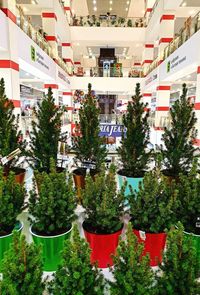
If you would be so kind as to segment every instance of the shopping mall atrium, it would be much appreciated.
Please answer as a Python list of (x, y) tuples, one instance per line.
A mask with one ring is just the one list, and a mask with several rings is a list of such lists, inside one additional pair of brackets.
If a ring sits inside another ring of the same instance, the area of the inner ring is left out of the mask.
[(200, 0), (0, 0), (0, 295), (151, 295), (200, 295), (200, 72)]

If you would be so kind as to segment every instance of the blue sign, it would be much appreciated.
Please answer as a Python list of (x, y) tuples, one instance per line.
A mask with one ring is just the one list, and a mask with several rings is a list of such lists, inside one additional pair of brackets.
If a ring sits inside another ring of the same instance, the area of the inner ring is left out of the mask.
[[(108, 137), (120, 137), (122, 136), (122, 132), (124, 128), (124, 126), (123, 125), (109, 124), (100, 124), (100, 131), (99, 135), (103, 137), (103, 136)], [(125, 130), (124, 131), (125, 133)]]

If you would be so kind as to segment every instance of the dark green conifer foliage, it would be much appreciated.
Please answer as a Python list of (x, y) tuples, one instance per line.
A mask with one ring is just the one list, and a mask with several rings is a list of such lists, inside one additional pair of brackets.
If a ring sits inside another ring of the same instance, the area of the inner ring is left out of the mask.
[(154, 275), (153, 271), (149, 265), (149, 256), (141, 256), (143, 251), (143, 245), (137, 242), (137, 238), (133, 233), (131, 223), (128, 223), (128, 229), (126, 235), (126, 240), (121, 240), (117, 249), (117, 253), (114, 259), (114, 263), (115, 267), (111, 270), (114, 276), (115, 281), (110, 283), (110, 287), (111, 295), (134, 295), (132, 294), (141, 295), (151, 295), (155, 294), (153, 286), (154, 284)]
[(122, 163), (123, 169), (124, 174), (130, 177), (138, 177), (143, 176), (144, 171), (147, 169), (147, 165), (149, 161), (150, 156), (150, 152), (147, 152), (147, 146), (149, 142), (149, 136), (150, 130), (148, 122), (149, 113), (144, 111), (147, 105), (142, 102), (142, 96), (140, 92), (140, 85), (141, 84), (137, 83), (135, 91), (135, 95), (132, 97), (132, 101), (128, 103), (127, 112), (123, 117), (123, 126), (127, 129), (126, 134), (122, 134), (121, 146), (119, 147), (118, 152)]
[(171, 128), (164, 128), (164, 133), (162, 137), (163, 143), (164, 141), (164, 146), (161, 146), (161, 151), (163, 159), (163, 163), (167, 171), (166, 171), (168, 175), (177, 176), (180, 172), (185, 173), (191, 168), (192, 162), (194, 158), (195, 148), (193, 145), (197, 134), (195, 127), (197, 121), (194, 110), (194, 104), (189, 101), (187, 97), (187, 91), (186, 84), (183, 84), (183, 88), (181, 97), (174, 103), (170, 111), (171, 123)]
[(50, 159), (52, 158), (56, 163), (57, 159), (58, 147), (58, 142), (60, 137), (61, 131), (61, 118), (63, 114), (63, 110), (59, 109), (55, 104), (51, 88), (48, 89), (48, 94), (44, 96), (44, 97), (41, 103), (35, 111), (36, 120), (32, 121), (32, 126), (33, 130), (30, 135), (31, 141), (30, 148), (31, 146), (31, 152), (29, 153), (29, 157), (32, 163), (33, 168), (41, 172), (44, 171), (48, 173), (50, 172)]
[(168, 233), (167, 242), (167, 250), (168, 251), (164, 252), (163, 263), (160, 267), (162, 274), (157, 274), (157, 281), (158, 283), (156, 287), (157, 293), (159, 295), (196, 295), (200, 294), (200, 283), (197, 283), (197, 279), (200, 275), (200, 261), (198, 261), (195, 248), (193, 247), (191, 239), (186, 239), (183, 233), (183, 227), (180, 223), (177, 229), (173, 229)]
[(42, 269), (42, 265), (41, 252), (39, 247), (32, 243), (30, 244), (27, 243), (24, 235), (20, 236), (20, 234), (14, 231), (13, 238), (13, 242), (9, 250), (5, 255), (2, 268), (3, 280), (0, 284), (0, 295), (42, 295), (45, 287), (42, 281), (42, 276), (43, 272)]
[(102, 275), (95, 265), (93, 267), (90, 262), (90, 253), (91, 251), (88, 244), (84, 239), (80, 237), (77, 226), (75, 226), (72, 233), (72, 240), (66, 240), (65, 245), (63, 252), (63, 258), (61, 264), (55, 274), (54, 279), (50, 284), (49, 288), (53, 295), (87, 295), (104, 295), (104, 283)]
[(82, 106), (79, 112), (79, 116), (80, 122), (77, 126), (77, 128), (80, 132), (81, 136), (73, 136), (73, 149), (75, 150), (76, 156), (81, 162), (88, 161), (95, 162), (97, 170), (100, 169), (101, 164), (105, 161), (106, 153), (106, 148), (104, 143), (104, 139), (99, 136), (100, 131), (99, 122), (99, 114), (100, 112), (97, 106), (97, 102), (94, 96), (92, 96), (91, 88), (91, 84), (88, 84), (88, 93), (85, 98), (83, 102)]
[[(22, 150), (24, 150), (25, 143), (22, 140), (22, 134), (19, 130), (18, 127), (18, 117), (17, 119), (14, 113), (14, 106), (11, 100), (8, 99), (5, 94), (5, 85), (3, 77), (0, 81), (0, 154), (2, 157), (6, 156), (18, 148)], [(14, 166), (16, 162), (14, 159), (7, 164), (6, 170), (9, 170), (10, 166)]]

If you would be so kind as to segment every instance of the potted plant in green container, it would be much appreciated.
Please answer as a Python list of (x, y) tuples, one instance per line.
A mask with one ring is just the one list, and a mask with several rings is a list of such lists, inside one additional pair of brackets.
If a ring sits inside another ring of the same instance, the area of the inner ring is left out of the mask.
[(42, 277), (43, 273), (42, 268), (41, 249), (37, 246), (32, 243), (30, 244), (27, 243), (24, 235), (20, 236), (18, 232), (14, 232), (13, 237), (13, 241), (11, 247), (5, 255), (1, 271), (2, 271), (3, 279), (0, 283), (0, 294), (3, 295), (11, 294), (16, 295), (23, 295), (27, 294), (32, 295), (42, 295), (45, 289), (45, 285), (42, 281)]
[(18, 215), (22, 212), (22, 209), (24, 204), (25, 196), (26, 192), (23, 185), (20, 184), (15, 181), (15, 176), (13, 172), (10, 172), (7, 178), (5, 178), (2, 167), (0, 167), (0, 266), (1, 268), (1, 263), (4, 256), (4, 253), (8, 250), (13, 238), (13, 233), (11, 232), (15, 229), (21, 231), (23, 225), (19, 222), (17, 220)]
[(122, 231), (123, 223), (121, 219), (124, 213), (124, 203), (125, 199), (124, 192), (124, 186), (118, 193), (115, 178), (116, 169), (112, 164), (107, 172), (102, 168), (100, 173), (95, 177), (95, 181), (88, 175), (86, 178), (85, 190), (82, 190), (83, 200), (83, 206), (85, 209), (86, 218), (83, 223), (83, 227), (86, 238), (89, 243), (92, 250), (91, 255), (91, 262), (93, 263), (97, 261), (99, 268), (105, 268), (113, 264), (113, 261), (111, 255), (115, 253), (116, 248), (118, 244), (119, 237)]
[(51, 88), (48, 89), (48, 94), (44, 96), (43, 101), (39, 104), (35, 110), (35, 119), (32, 123), (32, 128), (33, 130), (30, 135), (31, 142), (30, 143), (30, 149), (27, 153), (28, 160), (31, 164), (32, 168), (40, 172), (44, 171), (48, 173), (50, 172), (50, 165), (51, 159), (54, 159), (55, 163), (57, 163), (58, 145), (59, 140), (61, 132), (61, 119), (63, 114), (63, 110), (58, 108), (55, 104)]
[(196, 249), (192, 246), (192, 242), (184, 237), (183, 227), (180, 223), (177, 229), (173, 229), (168, 233), (167, 242), (167, 249), (165, 253), (164, 252), (163, 263), (160, 267), (162, 274), (158, 273), (157, 278), (157, 283), (155, 287), (158, 295), (180, 294), (195, 295), (200, 294), (200, 283), (198, 279), (200, 275), (200, 261), (197, 257)]
[(132, 190), (129, 201), (130, 207), (131, 221), (133, 225), (133, 231), (138, 238), (139, 242), (144, 243), (144, 256), (147, 252), (150, 256), (150, 265), (155, 266), (162, 261), (162, 253), (164, 249), (166, 240), (166, 235), (165, 230), (170, 228), (175, 222), (175, 211), (177, 207), (176, 197), (177, 193), (174, 187), (174, 182), (173, 186), (169, 186), (164, 177), (159, 170), (155, 170), (146, 173), (142, 184), (139, 185), (139, 191)]
[(68, 295), (77, 294), (104, 295), (104, 283), (102, 275), (95, 265), (91, 265), (90, 260), (90, 249), (88, 243), (84, 242), (86, 241), (80, 237), (77, 226), (76, 224), (73, 229), (72, 236), (72, 241), (68, 240), (65, 243), (62, 256), (62, 260), (60, 265), (54, 276), (53, 280), (50, 282), (49, 287), (50, 294), (63, 294)]
[(194, 146), (195, 139), (197, 134), (195, 127), (197, 120), (194, 109), (194, 104), (190, 102), (187, 96), (187, 91), (186, 84), (183, 84), (183, 89), (181, 97), (177, 100), (175, 102), (170, 110), (171, 124), (170, 128), (165, 127), (164, 130), (163, 137), (162, 135), (163, 146), (161, 146), (161, 152), (163, 160), (163, 164), (166, 170), (163, 170), (163, 174), (171, 179), (178, 177), (179, 173), (187, 174), (192, 165), (195, 153), (197, 149)]
[[(14, 108), (13, 102), (6, 97), (5, 92), (5, 87), (4, 80), (3, 77), (0, 81), (0, 158), (5, 158), (15, 151), (17, 155), (17, 150), (23, 152), (25, 147), (25, 143), (22, 139), (22, 134), (19, 130), (18, 119), (14, 113)], [(3, 167), (4, 169), (4, 174), (6, 178), (11, 170), (15, 173), (15, 178), (18, 183), (22, 184), (24, 180), (25, 176), (25, 169), (16, 166), (17, 161), (16, 157), (12, 156), (8, 158)], [(0, 160), (0, 166), (2, 163)]]
[(121, 146), (118, 149), (120, 160), (122, 164), (122, 169), (118, 171), (118, 175), (120, 187), (125, 181), (127, 182), (126, 195), (128, 196), (130, 192), (129, 185), (131, 185), (134, 189), (138, 189), (139, 182), (141, 182), (148, 167), (148, 163), (150, 158), (151, 152), (146, 150), (149, 143), (149, 138), (150, 128), (148, 122), (149, 113), (144, 111), (147, 105), (142, 102), (142, 96), (140, 93), (140, 85), (138, 82), (136, 86), (135, 96), (132, 97), (132, 101), (128, 103), (127, 109), (127, 113), (123, 115), (123, 119), (124, 131), (122, 134)]
[(33, 239), (36, 244), (42, 244), (42, 252), (44, 263), (44, 271), (54, 271), (56, 270), (61, 258), (60, 253), (62, 251), (64, 240), (69, 238), (72, 227), (72, 223), (75, 218), (74, 210), (76, 206), (75, 199), (75, 193), (73, 188), (73, 184), (71, 176), (68, 176), (66, 182), (66, 176), (65, 172), (57, 173), (56, 171), (55, 164), (51, 160), (50, 173), (43, 172), (39, 174), (38, 178), (39, 188), (39, 194), (36, 193), (36, 188), (30, 192), (30, 200), (29, 211), (31, 215), (31, 221), (32, 225), (30, 229)]
[(151, 295), (155, 294), (153, 284), (154, 286), (154, 275), (153, 271), (149, 265), (149, 257), (145, 256), (141, 257), (143, 250), (143, 245), (138, 243), (136, 236), (133, 233), (131, 223), (129, 223), (126, 235), (126, 240), (121, 240), (117, 249), (117, 253), (114, 258), (114, 262), (115, 266), (111, 271), (114, 277), (114, 281), (109, 283), (110, 285), (110, 294), (113, 295), (130, 295), (134, 294), (141, 295)]
[(176, 220), (181, 222), (183, 225), (185, 230), (184, 233), (187, 238), (192, 240), (195, 248), (197, 250), (199, 262), (200, 260), (200, 181), (199, 176), (197, 172), (197, 164), (198, 163), (194, 162), (192, 168), (188, 174), (189, 175), (179, 174), (179, 180), (176, 186), (177, 191), (177, 195), (178, 207), (176, 211)]
[[(73, 144), (73, 148), (75, 152), (77, 161), (78, 159), (83, 166), (85, 162), (93, 164), (94, 169), (90, 169), (91, 176), (93, 176), (99, 172), (102, 163), (104, 163), (106, 156), (106, 147), (103, 139), (99, 135), (100, 131), (99, 120), (99, 115), (100, 111), (97, 105), (97, 101), (95, 97), (92, 92), (91, 85), (90, 83), (88, 86), (88, 94), (86, 95), (79, 112), (79, 117), (80, 123), (76, 125), (80, 135), (72, 137)], [(79, 198), (80, 196), (80, 189), (84, 188), (85, 182), (86, 168), (80, 167), (73, 171), (73, 173), (75, 184), (78, 190)]]

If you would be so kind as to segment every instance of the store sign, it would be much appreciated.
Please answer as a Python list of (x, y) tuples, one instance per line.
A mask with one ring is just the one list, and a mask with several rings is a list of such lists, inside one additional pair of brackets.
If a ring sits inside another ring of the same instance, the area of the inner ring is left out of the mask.
[(60, 71), (58, 69), (58, 77), (62, 80), (66, 82), (66, 83), (70, 85), (70, 83), (69, 79), (67, 79), (66, 75)]
[(20, 85), (20, 95), (23, 96), (29, 95), (33, 95), (33, 89), (30, 87), (22, 85)]
[(168, 74), (171, 70), (176, 68), (181, 64), (185, 62), (186, 62), (187, 58), (186, 54), (185, 56), (181, 56), (181, 58), (178, 54), (177, 56), (167, 62), (167, 72)]
[(158, 77), (157, 73), (154, 73), (156, 74), (152, 74), (150, 77), (149, 76), (145, 82), (145, 86), (149, 85), (151, 83), (157, 79)]
[(103, 136), (108, 137), (121, 137), (122, 135), (122, 134), (124, 127), (123, 125), (105, 124), (100, 124), (100, 133), (99, 135), (103, 137)]
[(49, 65), (46, 63), (44, 55), (40, 52), (37, 51), (34, 46), (31, 45), (31, 59), (33, 62), (37, 62), (38, 63), (43, 67), (45, 67), (48, 71), (49, 69)]

